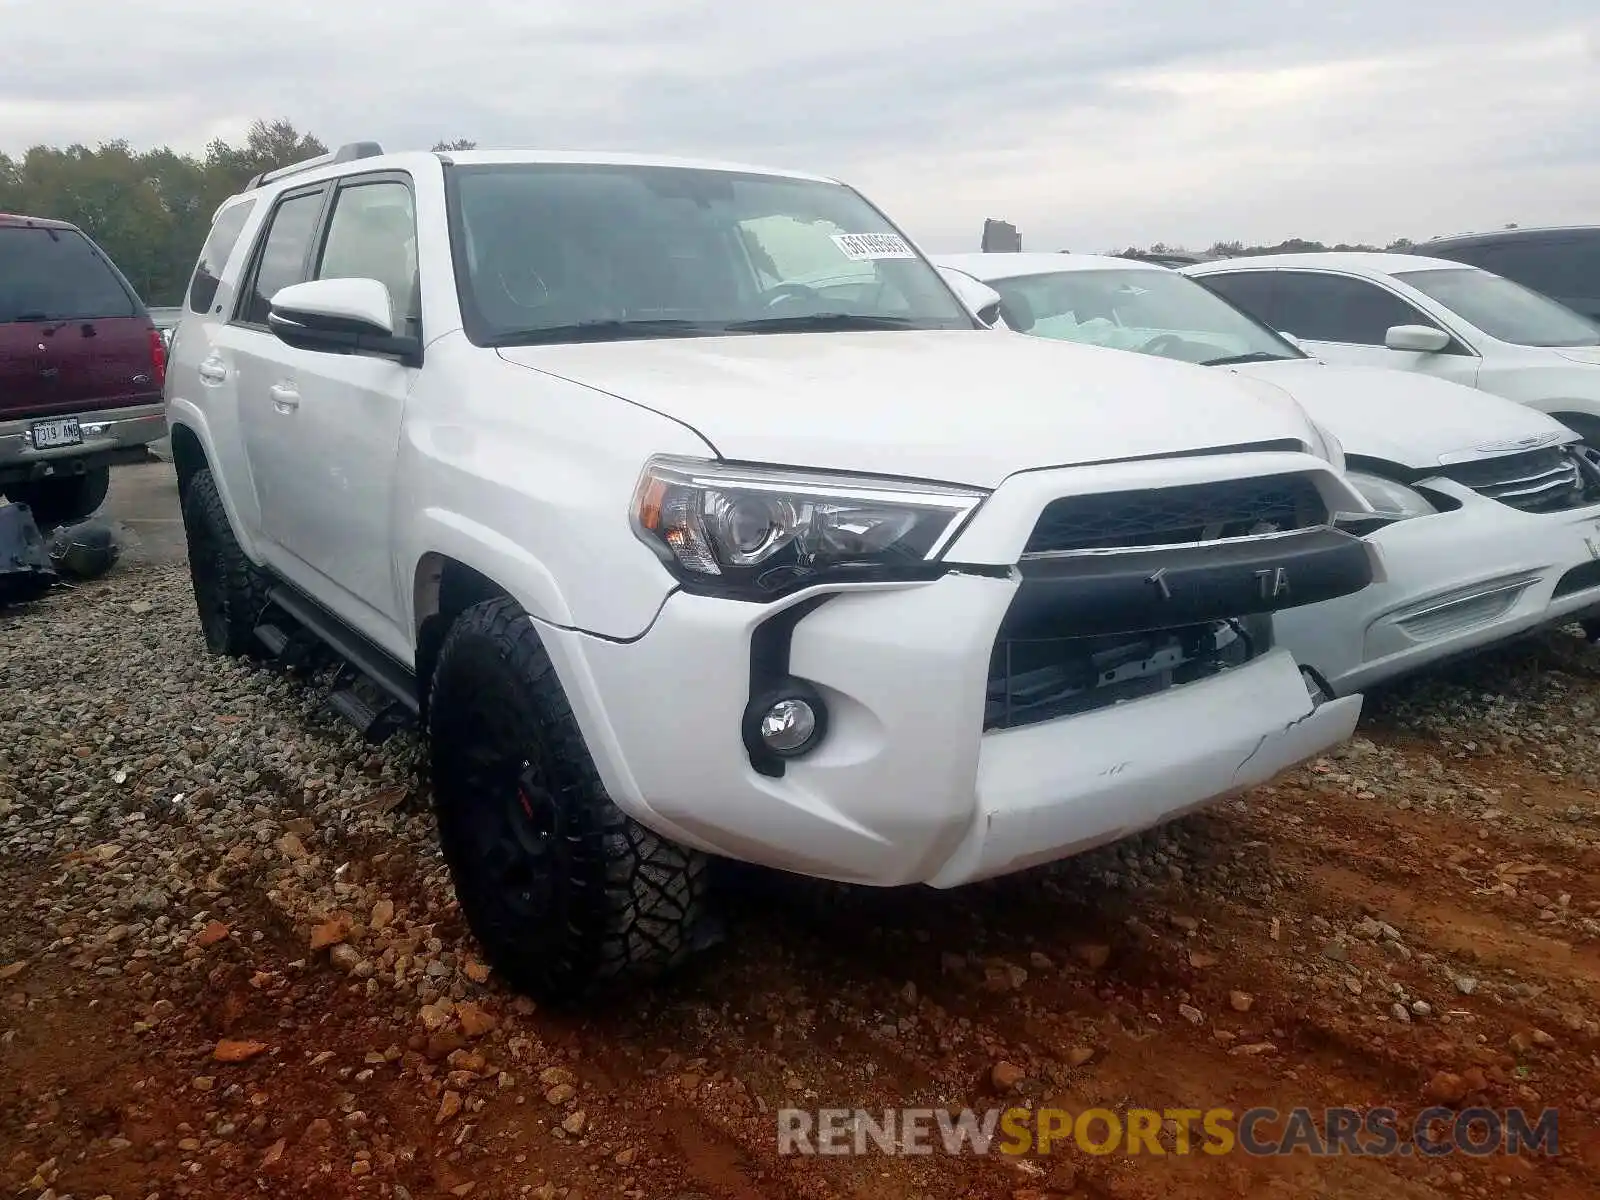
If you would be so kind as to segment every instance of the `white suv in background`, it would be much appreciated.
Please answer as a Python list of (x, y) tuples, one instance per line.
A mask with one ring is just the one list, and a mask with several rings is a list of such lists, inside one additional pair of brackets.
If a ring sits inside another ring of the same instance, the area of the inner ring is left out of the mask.
[(1361, 590), (1378, 570), (1371, 548), (1336, 525), (1372, 509), (1315, 448), (1320, 436), (1299, 409), (1176, 364), (992, 334), (880, 211), (840, 182), (798, 173), (631, 157), (480, 152), (391, 154), (360, 144), (261, 178), (219, 209), (174, 346), (166, 398), (197, 603), (210, 649), (300, 660), (326, 646), (357, 673), (335, 707), (379, 732), (387, 709), (418, 713), (429, 736), (439, 830), (465, 916), (494, 964), (514, 985), (560, 995), (671, 966), (708, 940), (709, 859), (716, 855), (843, 881), (951, 887), (1069, 855), (1266, 779), (1349, 735), (1361, 698), (1326, 701), (1271, 637), (1271, 612)]
[(944, 256), (938, 261), (999, 291), (1001, 318), (1014, 330), (1049, 339), (1141, 352), (1233, 373), (1293, 397), (1343, 448), (1348, 477), (1389, 520), (1366, 536), (1383, 551), (1387, 579), (1358, 593), (1276, 615), (1278, 638), (1337, 695), (1359, 690), (1433, 662), (1589, 613), (1600, 606), (1600, 465), (1573, 432), (1542, 413), (1466, 387), (1399, 372), (1332, 366), (1311, 357), (1185, 275), (1148, 263), (1094, 255), (1017, 253)]
[(1540, 293), (1476, 267), (1414, 254), (1324, 252), (1225, 259), (1186, 267), (1181, 270), (1275, 330), (1294, 335), (1310, 353), (1328, 362), (1407, 371), (1474, 387), (1547, 412), (1582, 435), (1587, 444), (1600, 450), (1600, 325)]

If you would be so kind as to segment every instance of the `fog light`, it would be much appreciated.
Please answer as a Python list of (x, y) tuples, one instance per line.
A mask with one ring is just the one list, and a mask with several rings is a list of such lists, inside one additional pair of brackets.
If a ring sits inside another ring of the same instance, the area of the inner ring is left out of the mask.
[(758, 733), (765, 747), (778, 755), (792, 755), (804, 749), (814, 738), (818, 724), (816, 711), (806, 700), (798, 698), (786, 698), (772, 705), (762, 716)]
[(828, 715), (823, 699), (814, 687), (802, 680), (788, 678), (752, 697), (742, 720), (743, 738), (757, 769), (768, 774), (782, 775), (782, 760), (797, 758), (815, 749), (827, 734)]

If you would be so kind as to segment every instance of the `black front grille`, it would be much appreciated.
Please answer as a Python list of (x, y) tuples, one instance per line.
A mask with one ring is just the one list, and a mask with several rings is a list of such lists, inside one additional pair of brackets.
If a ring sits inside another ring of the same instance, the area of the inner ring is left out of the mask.
[(1591, 483), (1592, 474), (1578, 458), (1578, 452), (1569, 447), (1556, 447), (1449, 467), (1442, 474), (1484, 496), (1530, 513), (1558, 512), (1594, 503), (1600, 498)]
[(1271, 626), (1267, 620), (1257, 618), (1146, 632), (1075, 638), (1001, 638), (994, 647), (988, 679), (984, 721), (985, 731), (1012, 729), (1133, 700), (1217, 674), (1245, 662), (1271, 648)]
[(1298, 474), (1121, 492), (1062, 497), (1045, 506), (1024, 551), (1030, 554), (1080, 550), (1181, 544), (1317, 526), (1329, 522), (1328, 508), (1312, 480)]

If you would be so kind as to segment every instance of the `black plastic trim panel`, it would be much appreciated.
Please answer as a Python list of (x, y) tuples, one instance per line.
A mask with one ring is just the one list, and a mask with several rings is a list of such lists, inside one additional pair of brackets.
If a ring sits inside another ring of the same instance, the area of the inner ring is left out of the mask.
[[(802, 601), (780, 611), (756, 627), (752, 633), (750, 648), (750, 676), (748, 702), (770, 691), (790, 674), (790, 655), (794, 630), (802, 619), (831, 598), (831, 594), (823, 594)], [(746, 749), (753, 768), (760, 774), (773, 778), (782, 778), (786, 770), (785, 759), (746, 739)]]
[(1317, 603), (1359, 591), (1373, 581), (1371, 558), (1363, 541), (1339, 530), (1322, 528), (1272, 537), (1139, 552), (1071, 555), (1023, 561), (1019, 568), (1022, 581), (1002, 625), (1003, 638), (1075, 637), (1187, 626)]

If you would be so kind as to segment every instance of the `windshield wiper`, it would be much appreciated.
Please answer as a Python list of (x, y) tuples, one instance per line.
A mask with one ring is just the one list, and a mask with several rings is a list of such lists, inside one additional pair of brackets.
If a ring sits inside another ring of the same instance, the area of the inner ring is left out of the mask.
[(583, 321), (564, 325), (503, 331), (494, 334), (484, 343), (491, 348), (552, 343), (614, 341), (662, 337), (713, 336), (727, 332), (728, 327), (721, 324), (684, 319), (628, 320), (607, 319)]
[(1294, 356), (1262, 352), (1252, 352), (1238, 355), (1220, 357), (1203, 361), (1198, 365), (1211, 366), (1239, 365), (1250, 363), (1274, 361), (1288, 361)]
[(725, 328), (730, 332), (811, 332), (894, 330), (928, 328), (925, 323), (911, 318), (838, 312), (827, 312), (802, 315), (763, 318), (730, 322)]

